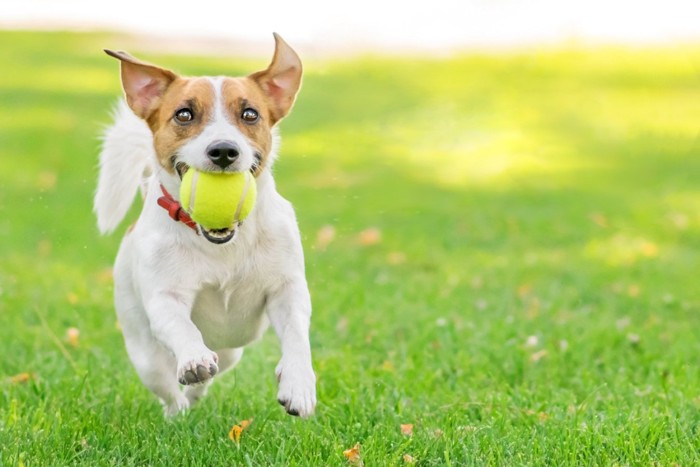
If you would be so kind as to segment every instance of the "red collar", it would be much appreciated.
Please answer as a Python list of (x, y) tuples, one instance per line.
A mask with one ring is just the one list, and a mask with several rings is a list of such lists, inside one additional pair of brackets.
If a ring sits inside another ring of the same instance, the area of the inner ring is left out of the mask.
[(173, 198), (163, 185), (159, 185), (162, 191), (164, 196), (158, 198), (157, 201), (158, 205), (165, 209), (170, 217), (174, 220), (185, 224), (199, 234), (196, 226), (197, 224), (183, 208), (179, 202)]

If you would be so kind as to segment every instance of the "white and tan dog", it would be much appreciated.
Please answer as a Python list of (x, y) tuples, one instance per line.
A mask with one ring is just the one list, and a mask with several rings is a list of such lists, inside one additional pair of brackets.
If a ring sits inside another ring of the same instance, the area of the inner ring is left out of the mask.
[[(311, 304), (305, 275), (303, 253), (294, 211), (290, 203), (277, 193), (271, 171), (278, 144), (275, 125), (290, 111), (301, 83), (302, 67), (298, 55), (275, 33), (276, 50), (269, 68), (242, 78), (214, 77), (183, 78), (168, 70), (135, 59), (124, 52), (105, 51), (121, 61), (121, 78), (128, 106), (123, 104), (116, 111), (115, 123), (107, 130), (100, 158), (100, 174), (94, 205), (100, 231), (104, 233), (114, 230), (126, 214), (139, 188), (146, 199), (139, 219), (123, 240), (114, 267), (115, 305), (129, 355), (143, 383), (161, 399), (169, 416), (186, 409), (203, 396), (214, 375), (232, 367), (241, 359), (244, 346), (259, 338), (271, 322), (281, 344), (282, 357), (275, 371), (279, 384), (277, 399), (291, 415), (311, 416), (316, 403), (315, 382), (309, 339)], [(250, 171), (256, 176), (258, 195), (254, 209), (244, 223), (225, 230), (209, 231), (193, 223), (180, 208), (177, 200), (182, 175), (189, 167), (216, 172)]]

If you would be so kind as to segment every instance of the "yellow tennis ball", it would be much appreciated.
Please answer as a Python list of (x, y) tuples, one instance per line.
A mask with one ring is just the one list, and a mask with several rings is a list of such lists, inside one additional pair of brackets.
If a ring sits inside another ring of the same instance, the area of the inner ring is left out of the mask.
[(247, 172), (222, 173), (202, 172), (192, 168), (183, 175), (180, 191), (180, 202), (183, 208), (189, 213), (193, 220), (208, 230), (230, 228), (247, 217), (253, 208), (257, 195), (255, 179), (251, 173)]

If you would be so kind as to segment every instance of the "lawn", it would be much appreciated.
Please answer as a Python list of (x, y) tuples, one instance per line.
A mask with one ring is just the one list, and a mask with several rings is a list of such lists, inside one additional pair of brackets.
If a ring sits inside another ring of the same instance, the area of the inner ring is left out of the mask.
[[(601, 465), (700, 464), (700, 289), (697, 278), (700, 267), (700, 48), (691, 46), (644, 49), (576, 46), (515, 52), (471, 53), (449, 58), (368, 57), (307, 61), (304, 87), (292, 115), (282, 123), (283, 146), (275, 171), (279, 189), (297, 208), (314, 308), (311, 338), (320, 399), (316, 415), (307, 421), (287, 416), (275, 400), (278, 345), (272, 332), (248, 349), (238, 368), (220, 378), (200, 406), (169, 422), (155, 399), (140, 383), (126, 355), (112, 305), (111, 265), (127, 221), (114, 236), (99, 237), (91, 210), (100, 133), (120, 92), (117, 64), (100, 49), (122, 47), (123, 37), (107, 34), (0, 32), (0, 163), (5, 176), (0, 197), (0, 465), (345, 465), (344, 452), (357, 444), (364, 465)], [(136, 46), (129, 51), (186, 74), (242, 74), (266, 67), (268, 59), (204, 58), (145, 53)], [(232, 426), (253, 418), (237, 443), (228, 438)]]

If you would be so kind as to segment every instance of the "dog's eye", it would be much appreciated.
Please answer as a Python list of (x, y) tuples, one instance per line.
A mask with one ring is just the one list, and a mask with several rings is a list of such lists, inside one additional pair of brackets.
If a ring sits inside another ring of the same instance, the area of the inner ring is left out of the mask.
[(241, 117), (246, 123), (253, 123), (257, 122), (259, 118), (259, 114), (258, 113), (255, 109), (249, 108), (247, 108), (242, 112)]
[(192, 110), (188, 108), (182, 108), (176, 112), (174, 116), (175, 120), (179, 123), (185, 124), (191, 122), (194, 117)]

